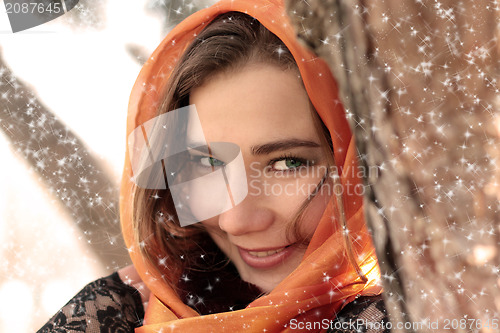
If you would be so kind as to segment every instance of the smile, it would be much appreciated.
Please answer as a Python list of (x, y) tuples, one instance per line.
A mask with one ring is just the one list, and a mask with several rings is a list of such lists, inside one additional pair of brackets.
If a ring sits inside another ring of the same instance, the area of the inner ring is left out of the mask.
[(284, 247), (276, 250), (266, 251), (259, 251), (261, 252), (253, 251), (248, 251), (248, 253), (254, 256), (259, 257), (266, 257), (282, 251), (286, 248)]
[(292, 244), (284, 247), (263, 249), (246, 249), (239, 247), (238, 248), (239, 253), (242, 259), (247, 265), (251, 267), (260, 269), (273, 268), (281, 264), (294, 252), (295, 248), (294, 244)]

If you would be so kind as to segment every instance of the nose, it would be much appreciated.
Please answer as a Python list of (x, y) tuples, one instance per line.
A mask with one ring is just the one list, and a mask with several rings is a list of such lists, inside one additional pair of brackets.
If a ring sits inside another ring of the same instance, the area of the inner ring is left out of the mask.
[(264, 231), (270, 228), (274, 221), (275, 217), (273, 210), (265, 205), (263, 201), (263, 198), (255, 197), (248, 195), (242, 202), (225, 212), (221, 213), (219, 216), (219, 227), (224, 231), (234, 236), (239, 236), (250, 233)]
[(218, 219), (219, 228), (229, 234), (235, 236), (240, 236), (245, 234), (265, 231), (271, 227), (276, 218), (275, 210), (272, 207), (264, 194), (260, 191), (251, 190), (257, 185), (253, 184), (253, 179), (258, 179), (259, 175), (256, 170), (253, 169), (249, 163), (245, 163), (245, 159), (240, 155), (240, 160), (236, 159), (235, 162), (225, 169), (225, 175), (228, 186), (233, 197), (232, 208), (219, 214)]

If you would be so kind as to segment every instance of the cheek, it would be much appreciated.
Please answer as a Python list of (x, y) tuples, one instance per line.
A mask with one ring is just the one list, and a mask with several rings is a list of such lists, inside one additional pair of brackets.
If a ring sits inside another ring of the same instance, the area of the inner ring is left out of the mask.
[(218, 216), (201, 222), (205, 228), (205, 229), (209, 235), (215, 243), (229, 258), (233, 259), (230, 254), (231, 254), (231, 245), (226, 233), (219, 227)]
[[(227, 193), (227, 189), (223, 178), (217, 173), (212, 173), (190, 181), (183, 184), (184, 208), (199, 221), (212, 221), (220, 214), (229, 208), (231, 204)], [(211, 224), (215, 222), (210, 222)]]
[(315, 231), (320, 221), (329, 202), (331, 197), (327, 194), (322, 194), (321, 192), (316, 196), (314, 197), (307, 207), (304, 214), (304, 218), (303, 222), (301, 226), (304, 231), (306, 235), (312, 235)]
[[(295, 217), (295, 216), (307, 201), (311, 194), (313, 194), (317, 188), (319, 180), (306, 178), (304, 179), (296, 179), (285, 182), (272, 184), (274, 186), (268, 186), (266, 189), (268, 195), (267, 199), (271, 201), (271, 207), (281, 216), (289, 219)], [(328, 193), (320, 191), (307, 204), (305, 217), (307, 217), (308, 221), (319, 221), (327, 204), (329, 197)]]
[(202, 224), (208, 234), (221, 249), (223, 249), (225, 243), (228, 242), (227, 233), (222, 230), (219, 225), (219, 216), (217, 216), (201, 221), (200, 224)]
[(218, 216), (202, 221), (201, 223), (205, 228), (208, 233), (212, 235), (214, 233), (221, 232), (221, 231), (220, 227), (219, 229)]

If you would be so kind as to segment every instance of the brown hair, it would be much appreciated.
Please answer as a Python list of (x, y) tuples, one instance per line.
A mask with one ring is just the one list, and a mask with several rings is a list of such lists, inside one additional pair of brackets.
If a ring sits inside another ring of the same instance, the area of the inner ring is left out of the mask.
[[(198, 35), (180, 58), (169, 79), (164, 97), (158, 110), (160, 114), (189, 105), (189, 95), (193, 88), (198, 87), (216, 74), (239, 69), (248, 63), (264, 63), (278, 66), (284, 70), (293, 70), (300, 76), (297, 65), (292, 55), (281, 40), (253, 18), (243, 13), (231, 12), (217, 17)], [(163, 275), (167, 283), (176, 288), (178, 279), (186, 268), (195, 269), (198, 264), (195, 257), (210, 247), (205, 244), (212, 241), (200, 223), (185, 227), (180, 227), (171, 195), (169, 190), (150, 190), (134, 187), (133, 219), (136, 241), (140, 246), (143, 255), (153, 267), (162, 271), (168, 268), (168, 276)], [(331, 140), (328, 130), (311, 105), (313, 118), (326, 150), (325, 154), (330, 157), (333, 166), (333, 152)], [(313, 235), (301, 235), (298, 224), (312, 196), (301, 207), (287, 230), (288, 234), (294, 234), (295, 239), (304, 240)], [(220, 262), (211, 262), (208, 267), (197, 267), (201, 269), (213, 269), (220, 266)]]

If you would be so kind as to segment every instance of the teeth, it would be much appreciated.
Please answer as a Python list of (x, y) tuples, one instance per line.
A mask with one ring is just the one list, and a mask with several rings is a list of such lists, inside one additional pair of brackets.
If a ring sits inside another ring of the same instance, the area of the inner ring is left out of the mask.
[(249, 251), (247, 252), (253, 256), (260, 257), (264, 257), (272, 255), (280, 252), (284, 250), (285, 249), (283, 246), (283, 248), (275, 250), (267, 251), (263, 251), (259, 252), (255, 251)]

